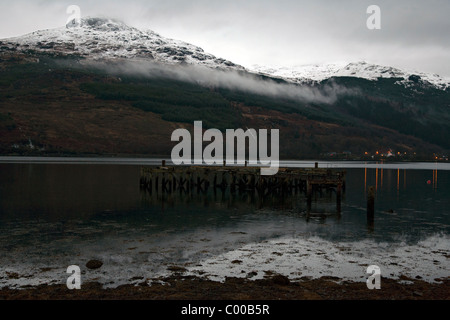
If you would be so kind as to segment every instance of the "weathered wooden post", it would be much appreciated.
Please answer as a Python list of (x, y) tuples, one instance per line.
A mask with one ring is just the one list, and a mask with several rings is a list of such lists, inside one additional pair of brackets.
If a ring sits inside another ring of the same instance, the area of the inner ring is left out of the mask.
[(163, 172), (162, 182), (161, 189), (163, 194), (166, 190), (166, 176)]
[(375, 193), (375, 189), (372, 185), (368, 190), (367, 201), (367, 215), (373, 217), (374, 215), (374, 211)]
[(310, 180), (310, 177), (308, 177), (306, 183), (307, 198), (307, 202), (310, 203), (311, 203), (312, 199), (312, 188), (313, 188), (312, 184)]
[(162, 160), (162, 167), (166, 167), (166, 161), (164, 160)]
[(315, 168), (318, 169), (319, 167), (319, 165), (317, 161), (315, 164)]

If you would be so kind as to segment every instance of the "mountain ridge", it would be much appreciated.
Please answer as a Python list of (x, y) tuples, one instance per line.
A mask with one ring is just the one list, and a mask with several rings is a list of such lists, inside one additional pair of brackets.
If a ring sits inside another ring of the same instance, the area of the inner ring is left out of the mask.
[(90, 59), (143, 59), (168, 64), (191, 64), (204, 66), (214, 69), (246, 71), (250, 73), (277, 78), (297, 84), (310, 84), (320, 82), (335, 77), (354, 77), (373, 81), (383, 78), (399, 78), (397, 84), (409, 87), (419, 83), (423, 85), (433, 86), (440, 90), (448, 90), (450, 86), (450, 79), (434, 74), (420, 72), (406, 71), (396, 68), (368, 63), (364, 61), (344, 63), (306, 65), (294, 67), (271, 67), (255, 65), (250, 67), (245, 67), (207, 53), (201, 48), (183, 41), (166, 38), (151, 30), (142, 30), (129, 26), (120, 20), (103, 17), (87, 17), (81, 19), (80, 23), (69, 23), (65, 26), (59, 28), (36, 31), (22, 36), (4, 39), (0, 39), (0, 48), (23, 52), (33, 51), (66, 54), (73, 54)]
[(0, 40), (0, 47), (5, 50), (9, 49), (18, 52), (28, 52), (32, 51), (58, 53), (64, 55), (77, 55), (81, 57), (94, 60), (103, 59), (133, 59), (137, 58), (169, 64), (185, 63), (202, 65), (212, 68), (244, 70), (244, 68), (229, 61), (204, 52), (202, 48), (182, 41), (165, 38), (150, 30), (144, 31), (131, 27), (120, 21), (108, 18), (87, 17), (82, 19), (80, 23), (73, 26), (69, 24), (63, 27), (38, 31), (22, 36)]
[(381, 78), (393, 78), (404, 79), (398, 81), (397, 84), (408, 87), (415, 83), (421, 82), (422, 84), (429, 85), (441, 90), (447, 90), (450, 86), (450, 79), (434, 74), (410, 71), (405, 71), (397, 68), (368, 63), (363, 60), (358, 62), (345, 63), (325, 64), (320, 65), (316, 64), (293, 67), (268, 67), (256, 65), (252, 66), (251, 70), (269, 76), (279, 77), (300, 84), (305, 83), (318, 82), (335, 77), (353, 77), (375, 81)]

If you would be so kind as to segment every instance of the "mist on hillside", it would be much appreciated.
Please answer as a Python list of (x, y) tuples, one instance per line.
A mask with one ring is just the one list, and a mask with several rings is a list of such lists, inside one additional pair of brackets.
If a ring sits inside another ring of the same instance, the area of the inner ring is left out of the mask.
[(354, 95), (358, 94), (358, 89), (347, 88), (337, 84), (332, 83), (319, 87), (295, 84), (264, 77), (258, 75), (243, 71), (220, 69), (212, 69), (204, 66), (184, 64), (171, 65), (145, 61), (125, 60), (118, 62), (91, 62), (93, 61), (83, 63), (86, 67), (99, 69), (115, 76), (136, 76), (155, 79), (156, 78), (162, 78), (182, 81), (201, 85), (205, 87), (220, 88), (240, 91), (272, 97), (286, 98), (308, 103), (318, 103), (333, 104), (341, 95)]

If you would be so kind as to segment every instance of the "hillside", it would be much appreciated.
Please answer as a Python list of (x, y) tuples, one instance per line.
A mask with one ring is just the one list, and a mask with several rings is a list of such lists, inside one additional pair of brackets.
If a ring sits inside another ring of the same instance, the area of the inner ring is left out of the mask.
[[(265, 72), (251, 72), (242, 67), (203, 52), (200, 48), (174, 40), (168, 40), (150, 31), (143, 32), (108, 20), (86, 20), (80, 30), (68, 28), (39, 32), (19, 38), (2, 40), (0, 44), (0, 154), (5, 155), (93, 155), (168, 156), (174, 144), (170, 140), (172, 131), (179, 127), (192, 128), (194, 120), (202, 120), (206, 128), (230, 129), (245, 128), (266, 129), (280, 128), (280, 156), (285, 159), (322, 158), (345, 152), (345, 157), (371, 159), (371, 155), (386, 153), (401, 154), (403, 159), (433, 159), (448, 154), (450, 147), (450, 90), (441, 82), (432, 82), (433, 78), (396, 72), (387, 77), (363, 77), (354, 72), (350, 74), (335, 73), (331, 77), (309, 81), (295, 81)], [(120, 47), (111, 35), (123, 37)]]

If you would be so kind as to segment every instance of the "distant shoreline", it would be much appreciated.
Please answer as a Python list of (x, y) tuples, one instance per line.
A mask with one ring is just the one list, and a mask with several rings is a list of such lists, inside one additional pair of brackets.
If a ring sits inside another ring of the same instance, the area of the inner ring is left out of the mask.
[[(167, 161), (167, 165), (171, 165), (170, 157), (160, 156), (150, 157), (138, 156), (134, 157), (130, 156), (93, 156), (59, 156), (55, 157), (37, 156), (0, 156), (0, 164), (92, 164), (142, 165), (160, 165), (163, 160)], [(357, 160), (290, 160), (280, 160), (280, 167), (314, 167), (316, 163), (322, 168), (346, 168), (350, 169), (355, 168), (373, 168), (396, 169), (411, 169), (450, 170), (450, 163), (441, 161), (388, 161), (382, 162), (373, 160), (369, 161)]]

